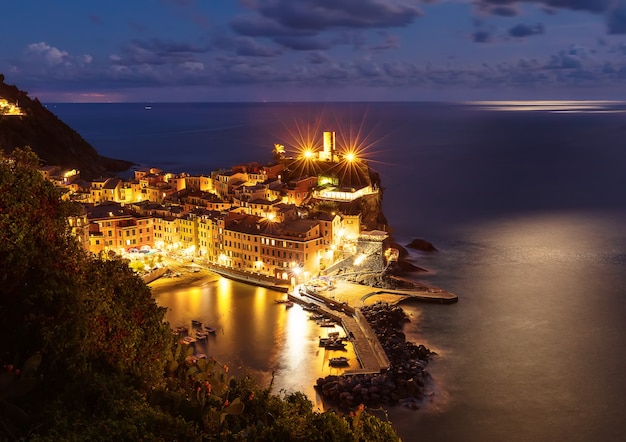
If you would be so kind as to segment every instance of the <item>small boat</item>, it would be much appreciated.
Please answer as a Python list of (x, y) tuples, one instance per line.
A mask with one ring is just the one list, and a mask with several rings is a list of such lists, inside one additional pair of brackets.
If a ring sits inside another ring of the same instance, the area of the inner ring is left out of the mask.
[(306, 305), (302, 306), (302, 309), (306, 311), (309, 311), (314, 312), (319, 310), (319, 306), (312, 304), (308, 304), (310, 305)]
[(217, 330), (214, 328), (207, 325), (204, 326), (204, 327), (207, 333), (211, 334), (215, 334)]
[(290, 303), (289, 299), (278, 299), (274, 301), (275, 303), (280, 304), (285, 304)]
[(208, 335), (208, 332), (197, 331), (195, 335), (196, 339), (201, 340), (207, 339)]
[(176, 335), (180, 335), (187, 334), (188, 330), (188, 328), (184, 326), (178, 326), (177, 328), (173, 330), (174, 334)]
[(185, 337), (179, 341), (182, 344), (191, 344), (197, 341), (196, 340), (196, 339), (190, 336), (187, 336)]
[(335, 325), (335, 321), (332, 320), (327, 318), (323, 318), (325, 319), (318, 320), (317, 323), (319, 326), (324, 327), (334, 327)]
[(152, 108), (152, 106), (148, 105), (146, 105), (145, 108), (145, 110), (151, 110)]
[(322, 345), (321, 341), (320, 344), (321, 345), (328, 350), (345, 350), (346, 344), (339, 340), (331, 339), (333, 340), (324, 341), (326, 342)]
[(314, 320), (322, 320), (326, 317), (324, 315), (320, 314), (313, 314), (309, 316), (309, 319)]
[(344, 336), (340, 337), (338, 332), (332, 332), (328, 334), (328, 337), (320, 337), (319, 340), (319, 346), (328, 348), (328, 345), (334, 345), (332, 344), (341, 345), (341, 347), (345, 347), (345, 345), (343, 341), (347, 339), (348, 338)]
[(341, 356), (343, 357), (334, 357), (329, 359), (329, 365), (332, 366), (344, 366), (349, 365), (349, 359), (345, 357)]
[(294, 303), (290, 301), (289, 301), (285, 303), (285, 307), (288, 308), (289, 308), (293, 307)]
[(195, 320), (195, 319), (191, 321), (193, 326), (200, 326), (202, 325), (202, 321), (198, 320)]

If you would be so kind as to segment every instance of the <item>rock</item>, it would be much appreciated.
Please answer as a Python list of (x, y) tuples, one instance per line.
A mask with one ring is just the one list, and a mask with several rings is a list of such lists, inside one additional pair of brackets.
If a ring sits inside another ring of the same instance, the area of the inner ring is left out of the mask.
[(428, 252), (434, 252), (438, 251), (434, 246), (433, 244), (423, 239), (414, 239), (411, 243), (407, 244), (406, 247), (421, 251)]
[(406, 341), (406, 335), (401, 331), (406, 315), (402, 308), (384, 303), (378, 302), (372, 305), (363, 307), (361, 311), (380, 341), (392, 365), (386, 373), (349, 376), (328, 376), (317, 381), (317, 389), (326, 400), (337, 404), (343, 407), (350, 407), (355, 403), (362, 403), (368, 406), (375, 406), (381, 404), (394, 404), (406, 398), (422, 399), (425, 380), (430, 376), (424, 368), (433, 353), (427, 347)]

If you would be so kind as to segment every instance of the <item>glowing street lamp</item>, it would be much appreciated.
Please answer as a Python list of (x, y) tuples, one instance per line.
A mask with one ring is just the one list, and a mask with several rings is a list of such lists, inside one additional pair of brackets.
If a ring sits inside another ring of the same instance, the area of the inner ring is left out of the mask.
[(347, 152), (344, 156), (345, 160), (349, 162), (353, 162), (357, 160), (357, 157), (355, 153), (353, 152)]

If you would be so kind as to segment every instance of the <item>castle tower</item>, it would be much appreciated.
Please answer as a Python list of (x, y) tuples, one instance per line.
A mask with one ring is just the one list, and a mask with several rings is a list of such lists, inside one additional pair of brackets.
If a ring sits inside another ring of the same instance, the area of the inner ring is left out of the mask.
[(319, 155), (320, 160), (325, 161), (335, 161), (335, 131), (325, 131), (323, 134), (323, 151)]

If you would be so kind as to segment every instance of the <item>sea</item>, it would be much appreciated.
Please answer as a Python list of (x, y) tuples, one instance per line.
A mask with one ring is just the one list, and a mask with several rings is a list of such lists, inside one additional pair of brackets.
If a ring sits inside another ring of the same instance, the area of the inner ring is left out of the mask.
[[(337, 147), (354, 149), (382, 178), (384, 212), (400, 245), (417, 238), (429, 240), (439, 251), (430, 253), (411, 251), (410, 260), (429, 271), (409, 276), (443, 287), (459, 296), (456, 305), (402, 303), (411, 321), (404, 328), (408, 340), (428, 346), (437, 353), (428, 366), (432, 380), (427, 398), (418, 411), (400, 406), (381, 411), (404, 441), (619, 441), (626, 439), (626, 106), (625, 102), (545, 102), (373, 103), (201, 103), (47, 104), (49, 109), (92, 144), (100, 154), (167, 171), (200, 174), (246, 162), (269, 163), (275, 143), (284, 145), (287, 152), (321, 144), (323, 131), (336, 131)], [(168, 307), (168, 321), (174, 325), (200, 319), (219, 329), (202, 350), (242, 373), (253, 374), (279, 394), (303, 390), (320, 410), (325, 407), (312, 387), (318, 377), (333, 373), (327, 362), (329, 354), (317, 346), (317, 339), (329, 331), (318, 328), (298, 305), (290, 309), (273, 302), (283, 294), (217, 278), (198, 287), (159, 294), (157, 302)], [(350, 347), (345, 355), (355, 357)]]

